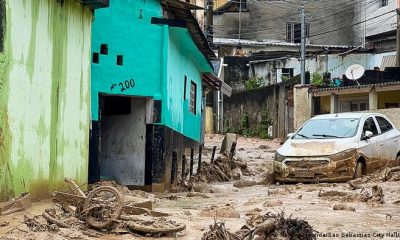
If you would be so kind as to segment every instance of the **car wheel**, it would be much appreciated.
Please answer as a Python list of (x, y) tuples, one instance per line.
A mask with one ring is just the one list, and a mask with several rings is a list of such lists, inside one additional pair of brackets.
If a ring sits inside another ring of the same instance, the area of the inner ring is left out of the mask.
[(355, 169), (354, 177), (352, 178), (356, 179), (361, 177), (363, 173), (362, 174), (363, 170), (362, 172), (363, 168), (363, 164), (361, 162), (357, 162)]

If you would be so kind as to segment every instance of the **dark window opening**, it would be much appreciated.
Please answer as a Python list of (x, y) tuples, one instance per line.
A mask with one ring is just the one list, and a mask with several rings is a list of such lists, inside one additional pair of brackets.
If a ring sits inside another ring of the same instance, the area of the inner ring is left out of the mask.
[(381, 0), (381, 7), (387, 6), (388, 4), (388, 0)]
[(117, 65), (122, 66), (123, 64), (123, 55), (117, 55)]
[(100, 49), (100, 54), (107, 55), (108, 55), (108, 45), (106, 44), (101, 44)]
[(363, 135), (365, 135), (365, 132), (368, 131), (372, 132), (374, 136), (377, 135), (378, 135), (378, 131), (375, 123), (372, 117), (369, 117), (365, 122), (363, 128)]
[(104, 116), (123, 115), (127, 115), (131, 114), (131, 98), (127, 97), (111, 96), (107, 96), (105, 97), (104, 98), (104, 110), (103, 114)]
[(292, 78), (293, 76), (293, 68), (282, 68), (282, 81), (288, 80)]
[(398, 103), (385, 103), (385, 108), (398, 108)]
[(197, 96), (197, 85), (192, 81), (191, 80), (190, 95), (190, 101), (189, 110), (194, 114), (196, 114)]
[(93, 52), (93, 57), (92, 62), (98, 64), (99, 62), (99, 53), (95, 52), (94, 54)]
[[(287, 42), (296, 43), (301, 43), (301, 23), (297, 23), (289, 22), (286, 25), (286, 40)], [(306, 24), (305, 34), (305, 38), (308, 39), (309, 37), (310, 27), (310, 23)]]
[(187, 77), (185, 74), (184, 79), (184, 97), (183, 97), (185, 101), (186, 99), (186, 93), (187, 89), (186, 91), (187, 87)]

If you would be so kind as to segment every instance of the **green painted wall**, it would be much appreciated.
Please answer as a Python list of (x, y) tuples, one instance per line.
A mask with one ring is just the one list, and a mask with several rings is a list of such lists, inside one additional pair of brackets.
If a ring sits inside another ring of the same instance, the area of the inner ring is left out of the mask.
[[(212, 70), (205, 58), (197, 48), (186, 29), (151, 24), (151, 17), (162, 17), (162, 9), (159, 0), (138, 1), (134, 0), (112, 0), (109, 8), (96, 11), (93, 27), (93, 40), (92, 53), (100, 53), (101, 44), (108, 44), (108, 55), (99, 54), (99, 63), (92, 63), (92, 120), (98, 120), (98, 93), (152, 97), (157, 100), (162, 100), (162, 118), (161, 123), (194, 140), (200, 141), (201, 123), (201, 72), (211, 72)], [(189, 111), (190, 79), (197, 83), (197, 114), (195, 115)], [(119, 84), (131, 79), (135, 79), (135, 86), (124, 91)], [(184, 74), (188, 76), (187, 93), (187, 100), (183, 99)], [(124, 55), (124, 65), (119, 67), (116, 63), (117, 55)]]
[(54, 0), (5, 0), (6, 16), (4, 50), (0, 55), (0, 199), (4, 200), (24, 192), (30, 192), (36, 198), (48, 196), (49, 192), (64, 187), (63, 181), (64, 177), (74, 178), (80, 185), (87, 182), (89, 117), (90, 115), (90, 61), (91, 27), (92, 14), (90, 9), (84, 7), (76, 0), (65, 0), (62, 6)]

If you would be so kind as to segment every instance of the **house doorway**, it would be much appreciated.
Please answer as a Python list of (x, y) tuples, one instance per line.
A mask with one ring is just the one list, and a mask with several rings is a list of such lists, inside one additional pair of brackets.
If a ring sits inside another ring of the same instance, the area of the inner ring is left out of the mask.
[(110, 180), (115, 181), (119, 184), (126, 186), (145, 186), (145, 160), (146, 138), (146, 98), (122, 96), (115, 96), (105, 95), (100, 97), (100, 132), (98, 160), (100, 175), (100, 180)]

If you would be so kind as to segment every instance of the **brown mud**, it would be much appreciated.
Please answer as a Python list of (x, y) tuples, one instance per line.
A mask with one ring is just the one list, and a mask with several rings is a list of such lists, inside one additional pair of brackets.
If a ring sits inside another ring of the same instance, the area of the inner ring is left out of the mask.
[[(32, 207), (27, 210), (0, 217), (0, 239), (155, 239), (201, 239), (213, 226), (218, 234), (225, 231), (235, 234), (244, 234), (253, 228), (251, 223), (268, 213), (276, 219), (293, 219), (302, 226), (306, 226), (304, 231), (310, 231), (309, 226), (320, 234), (318, 239), (331, 239), (326, 234), (337, 234), (339, 240), (359, 233), (358, 237), (351, 237), (351, 239), (396, 239), (391, 233), (399, 232), (400, 226), (400, 185), (398, 181), (397, 172), (393, 172), (382, 178), (372, 175), (350, 183), (291, 184), (283, 185), (271, 184), (269, 172), (272, 172), (272, 161), (275, 151), (279, 146), (279, 140), (271, 141), (239, 137), (237, 146), (236, 157), (246, 163), (248, 174), (242, 174), (240, 180), (251, 182), (248, 186), (234, 187), (235, 180), (224, 182), (197, 182), (192, 185), (192, 195), (187, 192), (149, 194), (154, 211), (168, 214), (168, 221), (185, 224), (187, 228), (172, 236), (158, 236), (148, 237), (135, 234), (129, 229), (112, 232), (102, 232), (87, 228), (82, 229), (78, 226), (73, 228), (64, 228), (58, 227), (57, 233), (49, 230), (33, 232), (24, 222), (28, 219), (35, 219), (35, 216), (41, 216), (43, 212), (53, 204), (49, 201), (34, 202)], [(219, 146), (224, 136), (218, 135), (208, 135), (205, 139), (206, 143), (204, 148), (203, 161), (210, 163), (211, 151), (214, 145)], [(216, 216), (216, 209), (223, 209), (229, 207), (240, 218), (231, 218), (224, 216)], [(45, 222), (36, 219), (39, 223), (39, 230)], [(242, 229), (245, 225), (249, 226), (247, 230)], [(207, 214), (203, 213), (214, 208)], [(266, 184), (260, 184), (266, 179)]]

